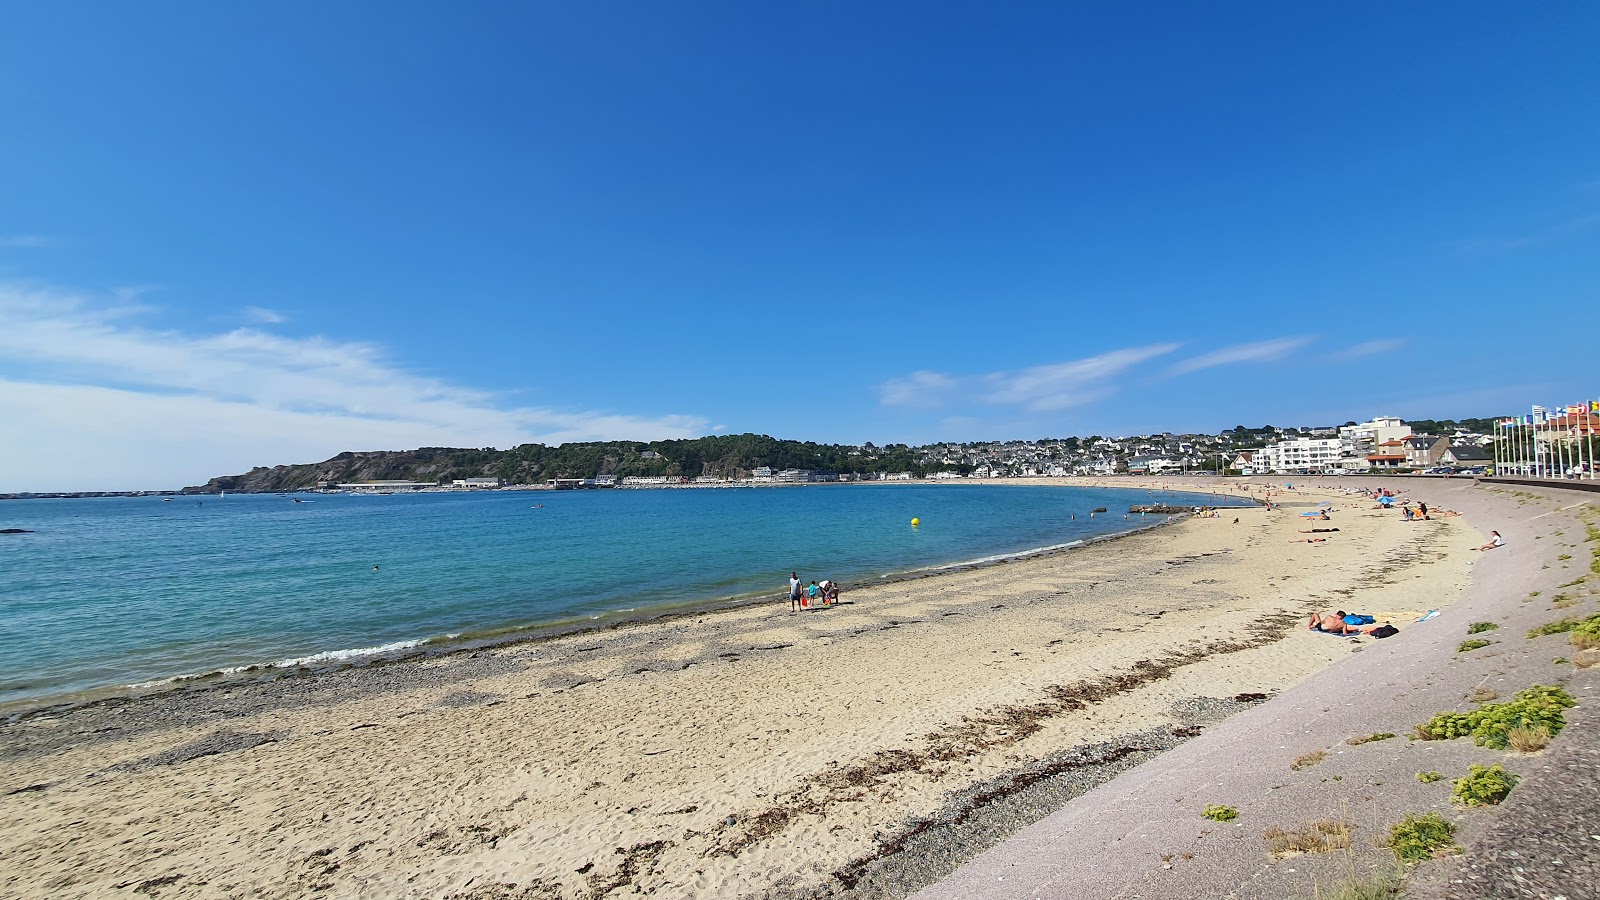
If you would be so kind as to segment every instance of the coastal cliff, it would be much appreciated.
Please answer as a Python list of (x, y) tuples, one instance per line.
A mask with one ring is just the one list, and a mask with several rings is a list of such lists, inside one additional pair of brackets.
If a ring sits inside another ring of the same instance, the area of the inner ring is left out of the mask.
[(552, 447), (530, 443), (509, 449), (421, 448), (413, 450), (345, 452), (319, 463), (257, 467), (243, 474), (215, 477), (203, 485), (184, 488), (186, 494), (229, 492), (280, 492), (315, 488), (321, 484), (382, 480), (439, 481), (492, 476), (507, 484), (541, 483), (550, 478), (587, 478), (599, 475), (633, 476), (746, 477), (758, 467), (816, 469), (845, 473), (908, 472), (921, 476), (926, 468), (905, 445), (860, 448), (843, 445), (781, 440), (763, 435), (747, 434), (649, 442), (626, 441), (570, 443)]

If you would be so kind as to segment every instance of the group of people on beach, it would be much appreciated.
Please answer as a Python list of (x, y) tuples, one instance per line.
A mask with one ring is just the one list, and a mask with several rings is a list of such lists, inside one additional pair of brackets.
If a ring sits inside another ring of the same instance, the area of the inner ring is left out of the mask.
[(801, 610), (814, 609), (834, 606), (839, 603), (839, 588), (836, 581), (824, 578), (820, 583), (815, 580), (804, 586), (796, 572), (791, 572), (789, 595), (791, 606), (791, 612)]

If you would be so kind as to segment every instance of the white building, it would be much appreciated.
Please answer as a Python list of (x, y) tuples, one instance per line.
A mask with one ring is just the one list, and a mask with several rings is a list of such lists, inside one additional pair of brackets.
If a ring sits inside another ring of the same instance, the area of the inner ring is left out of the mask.
[(1303, 474), (1323, 472), (1339, 468), (1343, 443), (1340, 438), (1297, 438), (1272, 444), (1255, 453), (1251, 465), (1256, 471), (1291, 474)]
[(1342, 454), (1348, 458), (1363, 458), (1373, 453), (1378, 446), (1393, 441), (1402, 440), (1413, 435), (1412, 429), (1397, 417), (1376, 417), (1372, 420), (1358, 425), (1342, 426), (1338, 430)]
[(452, 486), (456, 488), (498, 488), (501, 484), (500, 478), (467, 478), (465, 479), (456, 479), (452, 481)]

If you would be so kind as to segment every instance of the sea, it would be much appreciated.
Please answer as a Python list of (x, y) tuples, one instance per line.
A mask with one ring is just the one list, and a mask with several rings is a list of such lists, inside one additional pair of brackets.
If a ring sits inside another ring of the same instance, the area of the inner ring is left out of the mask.
[(838, 579), (847, 591), (885, 579), (1068, 547), (1165, 521), (1161, 515), (1123, 517), (1131, 504), (1243, 505), (1242, 499), (1164, 491), (1083, 487), (939, 484), (843, 484), (783, 487), (437, 493), (249, 495), (17, 500), (0, 502), (0, 526), (32, 532), (0, 536), (0, 708), (17, 708), (113, 691), (154, 689), (210, 674), (326, 666), (597, 625), (695, 607), (767, 602), (786, 612), (787, 577)]

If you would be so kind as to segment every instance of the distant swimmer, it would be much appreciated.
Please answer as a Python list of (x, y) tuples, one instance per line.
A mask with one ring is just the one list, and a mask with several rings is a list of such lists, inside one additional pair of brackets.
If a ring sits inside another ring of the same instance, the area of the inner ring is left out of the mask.
[(379, 571), (379, 565), (375, 565), (372, 567), (372, 571), (377, 572)]

